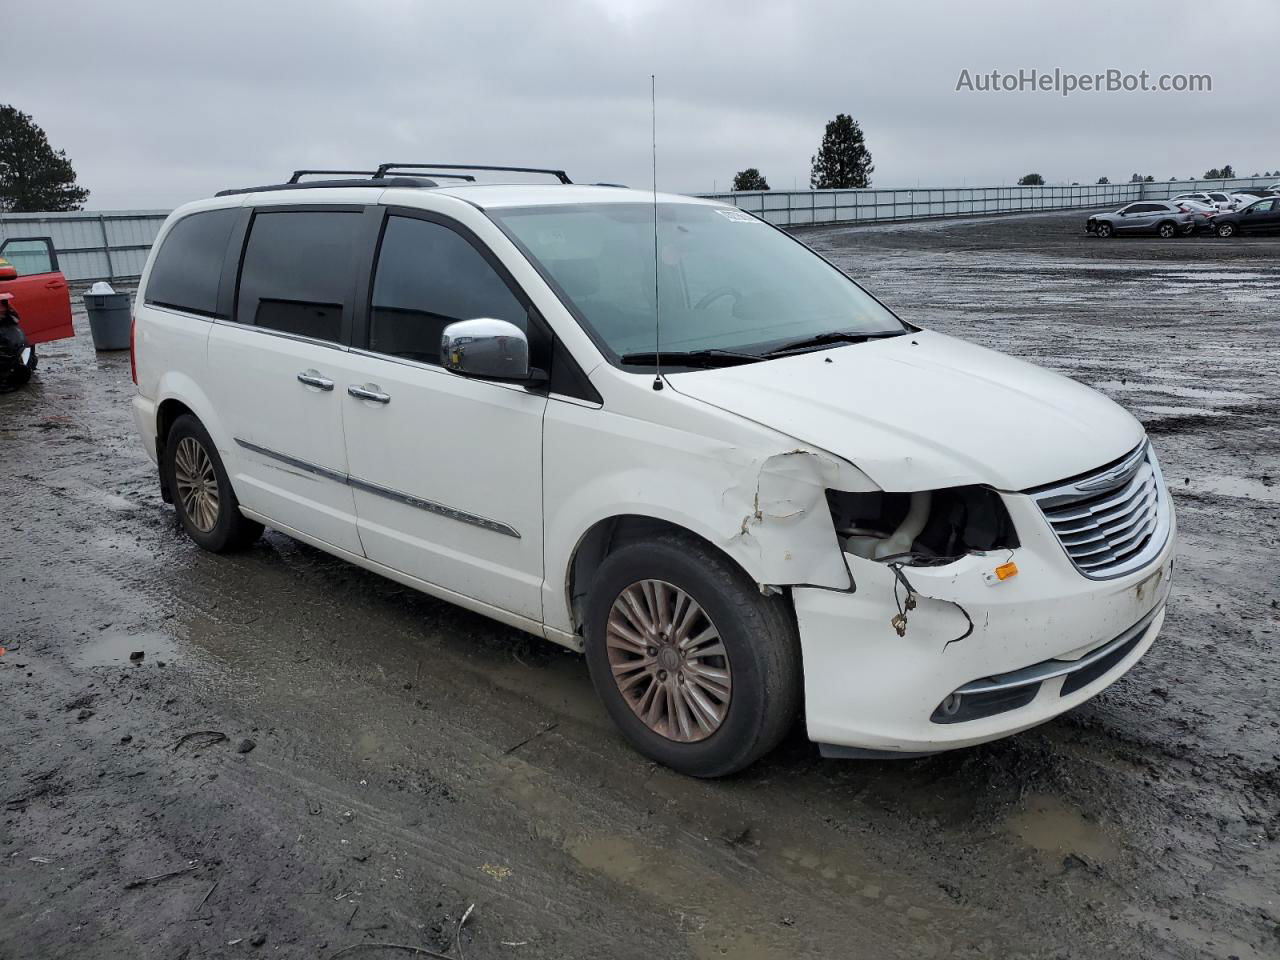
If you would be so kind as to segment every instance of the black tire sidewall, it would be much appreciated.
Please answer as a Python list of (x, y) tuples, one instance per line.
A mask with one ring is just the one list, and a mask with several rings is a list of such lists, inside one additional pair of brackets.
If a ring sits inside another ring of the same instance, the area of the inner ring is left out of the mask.
[(1114, 228), (1109, 224), (1105, 224), (1099, 223), (1095, 229), (1100, 238), (1104, 239), (1108, 239), (1114, 236)]
[[(623, 546), (603, 562), (593, 581), (587, 605), (586, 628), (586, 657), (592, 681), (610, 716), (629, 742), (645, 755), (684, 774), (701, 777), (723, 776), (738, 771), (772, 748), (791, 725), (798, 708), (800, 678), (798, 645), (793, 628), (769, 605), (781, 603), (781, 598), (765, 598), (730, 562), (692, 539), (666, 538)], [(609, 613), (617, 596), (632, 583), (653, 578), (671, 583), (693, 596), (714, 623), (726, 647), (732, 678), (730, 706), (722, 726), (707, 739), (693, 743), (676, 743), (652, 731), (636, 716), (615, 684), (608, 659), (605, 635)]]
[[(173, 493), (175, 511), (187, 535), (201, 547), (214, 552), (223, 552), (237, 545), (239, 521), (244, 519), (239, 514), (238, 503), (215, 444), (205, 428), (194, 416), (184, 414), (174, 421), (165, 443), (162, 467), (166, 484)], [(182, 504), (176, 481), (175, 461), (176, 449), (180, 441), (187, 436), (195, 440), (204, 448), (212, 463), (218, 485), (219, 503), (218, 519), (210, 532), (202, 532), (192, 524)]]

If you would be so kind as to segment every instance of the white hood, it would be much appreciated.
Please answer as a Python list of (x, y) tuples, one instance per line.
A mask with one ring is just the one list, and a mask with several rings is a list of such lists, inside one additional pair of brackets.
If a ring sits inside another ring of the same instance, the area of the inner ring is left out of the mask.
[(1068, 378), (987, 349), (937, 333), (926, 331), (759, 363), (670, 375), (667, 380), (679, 392), (759, 423), (851, 461), (884, 490), (908, 491), (987, 483), (1001, 490), (1020, 490), (1074, 476), (1121, 457), (1140, 443), (1145, 432), (1136, 419), (1105, 396)]

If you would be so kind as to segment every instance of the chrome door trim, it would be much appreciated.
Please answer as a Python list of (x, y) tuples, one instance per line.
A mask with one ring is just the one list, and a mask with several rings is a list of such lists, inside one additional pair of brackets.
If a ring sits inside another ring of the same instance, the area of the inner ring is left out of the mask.
[(263, 447), (237, 437), (235, 441), (237, 445), (268, 458), (274, 459), (307, 472), (341, 483), (346, 483), (347, 479), (346, 474)]
[(239, 330), (251, 332), (265, 336), (269, 336), (336, 350), (343, 352), (348, 352), (348, 346), (334, 341), (323, 340), (299, 334), (295, 334), (255, 325), (242, 323), (221, 317), (206, 317), (203, 318), (219, 325)]
[(328, 479), (450, 519), (513, 538), (521, 539), (520, 533), (507, 524), (431, 501), (417, 497), (308, 462), (255, 444), (237, 437), (235, 441), (239, 446), (261, 455)]
[(348, 476), (346, 482), (355, 489), (361, 490), (451, 519), (514, 538), (520, 539), (521, 535), (513, 528), (506, 524), (417, 497), (358, 478)]

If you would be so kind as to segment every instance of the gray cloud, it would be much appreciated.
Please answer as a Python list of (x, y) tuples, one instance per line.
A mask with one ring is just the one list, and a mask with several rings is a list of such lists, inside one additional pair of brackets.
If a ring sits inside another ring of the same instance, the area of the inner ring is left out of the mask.
[[(31, 114), (72, 158), (96, 208), (170, 206), (230, 186), (275, 181), (296, 167), (366, 165), (385, 160), (435, 160), (565, 166), (576, 179), (649, 183), (649, 73), (658, 75), (659, 185), (679, 192), (726, 188), (735, 170), (757, 165), (777, 188), (807, 185), (808, 163), (828, 118), (847, 111), (862, 123), (876, 162), (876, 185), (1001, 183), (1036, 169), (1050, 181), (1128, 178), (1130, 172), (1185, 176), (1231, 161), (1241, 173), (1280, 168), (1274, 109), (1274, 43), (1280, 8), (1264, 0), (1233, 4), (1228, 17), (1191, 2), (1080, 3), (1050, 7), (1019, 3), (664, 2), (444, 3), (372, 0), (359, 4), (308, 2), (104, 3), (29, 4), (4, 24), (5, 99)], [(954, 92), (959, 72), (1034, 68), (1082, 73), (1107, 70), (1213, 74), (1211, 94), (987, 94)]]

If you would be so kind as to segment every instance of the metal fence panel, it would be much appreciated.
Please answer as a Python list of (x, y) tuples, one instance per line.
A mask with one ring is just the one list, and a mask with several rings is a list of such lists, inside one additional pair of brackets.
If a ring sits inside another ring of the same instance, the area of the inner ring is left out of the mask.
[[(1114, 208), (1137, 199), (1166, 199), (1181, 193), (1269, 186), (1274, 177), (1201, 180), (1035, 187), (1020, 186), (884, 188), (845, 190), (748, 192), (704, 194), (699, 196), (733, 204), (782, 228), (851, 223), (869, 223), (1088, 208)], [(0, 242), (9, 237), (48, 236), (53, 240), (63, 272), (71, 281), (136, 280), (141, 274), (149, 249), (169, 211), (149, 210), (58, 212), (54, 213), (0, 214)]]
[(50, 237), (57, 251), (60, 267), (69, 280), (79, 281), (108, 280), (133, 280), (139, 277), (152, 243), (169, 212), (162, 210), (125, 210), (121, 211), (80, 211), (65, 213), (0, 213), (0, 241), (13, 237)]

